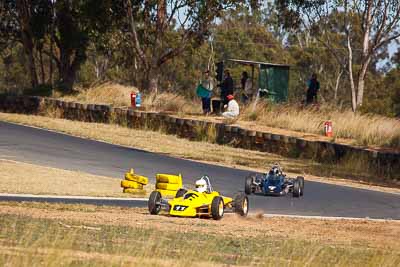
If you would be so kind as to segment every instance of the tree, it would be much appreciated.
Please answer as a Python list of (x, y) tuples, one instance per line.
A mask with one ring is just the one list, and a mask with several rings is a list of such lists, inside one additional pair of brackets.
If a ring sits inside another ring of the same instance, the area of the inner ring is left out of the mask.
[(182, 0), (168, 1), (164, 0), (150, 1), (138, 1), (124, 0), (127, 11), (128, 22), (130, 29), (132, 46), (138, 59), (143, 67), (145, 78), (145, 82), (144, 87), (153, 92), (157, 92), (160, 76), (160, 68), (167, 62), (181, 54), (190, 47), (198, 47), (206, 40), (209, 34), (209, 29), (215, 18), (220, 17), (223, 11), (236, 4), (242, 3), (244, 1), (236, 0), (222, 0), (218, 1), (212, 0), (204, 0), (200, 1), (188, 0)]
[[(373, 0), (353, 1), (349, 0), (337, 1), (317, 0), (319, 1), (301, 0), (276, 0), (282, 15), (286, 17), (283, 21), (287, 27), (294, 27), (308, 31), (315, 35), (319, 42), (327, 47), (339, 64), (346, 66), (346, 70), (350, 85), (352, 100), (352, 107), (353, 111), (362, 106), (365, 86), (365, 80), (367, 72), (371, 62), (378, 52), (400, 36), (400, 2), (397, 0)], [(341, 44), (340, 50), (333, 46), (326, 31), (329, 30), (328, 19), (331, 14), (342, 18), (341, 25), (341, 32), (346, 41)], [(359, 55), (354, 55), (354, 51), (358, 50), (357, 43), (361, 46)], [(344, 52), (344, 56), (340, 55)]]
[(2, 46), (9, 46), (18, 42), (23, 44), (24, 51), (28, 61), (28, 67), (31, 79), (31, 86), (35, 88), (38, 84), (38, 80), (35, 62), (34, 52), (35, 46), (34, 39), (35, 41), (35, 31), (34, 27), (39, 26), (32, 23), (34, 17), (42, 10), (37, 10), (37, 1), (27, 0), (18, 0), (14, 1), (10, 0), (3, 0), (0, 5), (0, 35)]
[(87, 50), (91, 41), (96, 44), (102, 36), (112, 29), (112, 25), (120, 20), (121, 8), (121, 1), (116, 1), (108, 0), (100, 2), (96, 0), (59, 0), (55, 2), (55, 28), (51, 36), (59, 50), (53, 58), (56, 62), (59, 74), (59, 87), (65, 92), (70, 92), (75, 81), (77, 72), (82, 64), (87, 60)]

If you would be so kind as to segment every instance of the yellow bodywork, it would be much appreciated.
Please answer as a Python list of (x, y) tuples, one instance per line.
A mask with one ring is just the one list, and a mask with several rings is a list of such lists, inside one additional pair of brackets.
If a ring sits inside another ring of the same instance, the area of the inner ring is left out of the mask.
[(168, 201), (170, 207), (169, 214), (173, 216), (189, 217), (204, 216), (211, 216), (211, 207), (212, 201), (214, 197), (218, 196), (222, 197), (223, 201), (225, 207), (232, 208), (232, 198), (222, 196), (216, 191), (209, 193), (206, 192), (202, 193), (196, 191), (190, 190), (182, 197), (178, 197)]

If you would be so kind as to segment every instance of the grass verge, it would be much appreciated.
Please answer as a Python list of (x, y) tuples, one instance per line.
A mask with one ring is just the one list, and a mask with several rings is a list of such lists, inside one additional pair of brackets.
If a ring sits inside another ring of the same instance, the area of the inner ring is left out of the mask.
[(255, 107), (253, 102), (244, 108), (238, 123), (247, 123), (252, 121), (259, 125), (273, 127), (306, 133), (311, 133), (319, 135), (324, 135), (324, 121), (331, 120), (333, 124), (333, 130), (335, 139), (340, 142), (364, 146), (377, 147), (389, 147), (395, 149), (400, 149), (400, 121), (396, 119), (373, 114), (367, 114), (355, 113), (350, 110), (339, 110), (336, 106), (323, 105), (316, 107), (305, 108), (301, 106), (292, 104), (282, 105), (273, 105), (267, 102), (261, 101)]
[(316, 180), (322, 182), (338, 183), (344, 185), (348, 185), (377, 190), (395, 192), (400, 192), (400, 190), (395, 188), (386, 188), (371, 186), (374, 185), (388, 185), (399, 188), (400, 184), (398, 184), (381, 179), (379, 180), (361, 164), (361, 165), (353, 163), (342, 166), (338, 166), (334, 164), (328, 164), (318, 163), (311, 160), (286, 158), (275, 154), (236, 148), (199, 141), (191, 141), (174, 136), (165, 134), (160, 130), (159, 132), (131, 129), (111, 124), (88, 123), (38, 116), (4, 113), (0, 113), (0, 120), (34, 126), (53, 130), (73, 135), (146, 150), (157, 153), (166, 154), (176, 157), (188, 159), (255, 171), (264, 171), (272, 164), (278, 162), (281, 164), (287, 173), (295, 175), (300, 174), (304, 176), (309, 180)]
[[(132, 194), (123, 194), (120, 185), (120, 179), (94, 175), (86, 173), (39, 166), (31, 164), (1, 159), (0, 160), (0, 192), (5, 193), (29, 194), (70, 195), (98, 196), (107, 197), (132, 197)], [(151, 184), (144, 187), (151, 188)], [(136, 195), (142, 197), (146, 195)]]
[(58, 266), (185, 266), (189, 264), (196, 266), (224, 266), (228, 265), (273, 266), (279, 265), (298, 266), (398, 266), (400, 262), (400, 244), (398, 238), (400, 231), (400, 223), (391, 221), (384, 222), (354, 221), (348, 222), (281, 218), (267, 219), (255, 216), (245, 219), (234, 216), (218, 221), (199, 219), (187, 219), (148, 215), (144, 209), (97, 207), (86, 205), (75, 205), (2, 202), (0, 206), (0, 265), (5, 266), (31, 266), (35, 265)]

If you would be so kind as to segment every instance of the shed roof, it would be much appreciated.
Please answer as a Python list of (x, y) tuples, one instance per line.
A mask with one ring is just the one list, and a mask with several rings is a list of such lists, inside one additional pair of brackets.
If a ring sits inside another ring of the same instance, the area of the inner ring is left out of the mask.
[(277, 64), (265, 62), (253, 61), (248, 60), (232, 59), (228, 59), (228, 61), (236, 62), (237, 63), (247, 65), (262, 65), (276, 67), (282, 67), (289, 68), (290, 66), (291, 65), (283, 64)]

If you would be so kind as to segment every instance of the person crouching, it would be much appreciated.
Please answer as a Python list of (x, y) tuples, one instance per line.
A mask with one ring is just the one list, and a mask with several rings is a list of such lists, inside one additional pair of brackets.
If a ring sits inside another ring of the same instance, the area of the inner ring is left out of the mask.
[(222, 113), (222, 116), (226, 118), (237, 118), (235, 117), (239, 116), (239, 106), (237, 102), (234, 98), (231, 94), (226, 97), (228, 101), (228, 104), (223, 107), (226, 108), (226, 111)]

